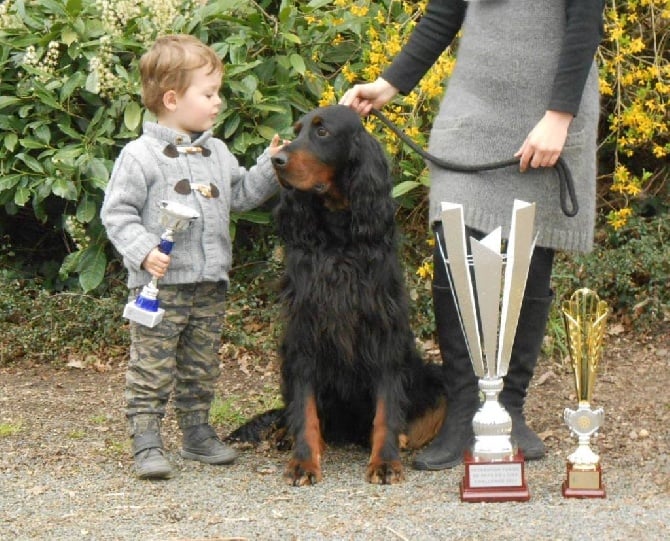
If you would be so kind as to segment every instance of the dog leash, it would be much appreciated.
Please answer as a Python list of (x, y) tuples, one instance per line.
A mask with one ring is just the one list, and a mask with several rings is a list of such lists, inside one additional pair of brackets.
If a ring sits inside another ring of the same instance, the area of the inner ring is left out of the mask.
[[(374, 115), (407, 145), (425, 159), (441, 168), (452, 171), (469, 173), (493, 170), (520, 164), (517, 158), (473, 166), (452, 163), (444, 160), (427, 152), (417, 144), (403, 132), (379, 110), (372, 108), (370, 113)], [(559, 157), (554, 167), (558, 175), (559, 183), (560, 204), (562, 212), (569, 217), (574, 217), (578, 212), (579, 208), (574, 186), (574, 181), (570, 171), (563, 158)]]

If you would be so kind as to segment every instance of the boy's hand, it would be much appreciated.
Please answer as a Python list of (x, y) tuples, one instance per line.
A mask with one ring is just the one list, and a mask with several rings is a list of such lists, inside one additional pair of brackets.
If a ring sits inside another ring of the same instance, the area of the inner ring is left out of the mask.
[(279, 135), (276, 133), (270, 143), (269, 150), (270, 157), (276, 154), (286, 145), (290, 143), (290, 141), (285, 139), (282, 141)]
[(156, 246), (147, 256), (141, 266), (154, 277), (158, 279), (162, 278), (165, 274), (168, 268), (170, 261), (170, 256), (163, 253)]

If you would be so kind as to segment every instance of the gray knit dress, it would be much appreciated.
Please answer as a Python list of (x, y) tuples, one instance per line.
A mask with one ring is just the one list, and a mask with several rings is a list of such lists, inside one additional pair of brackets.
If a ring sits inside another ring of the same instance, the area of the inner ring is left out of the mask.
[[(566, 24), (565, 0), (480, 0), (468, 2), (457, 52), (456, 66), (447, 83), (446, 92), (431, 132), (429, 151), (447, 161), (469, 165), (483, 164), (512, 158), (531, 130), (549, 107)], [(572, 123), (562, 155), (573, 175), (579, 207), (576, 217), (566, 217), (561, 210), (557, 172), (552, 168), (531, 169), (521, 174), (517, 166), (481, 173), (456, 173), (431, 165), (430, 223), (440, 219), (440, 205), (443, 200), (464, 205), (466, 225), (487, 233), (502, 225), (504, 236), (508, 234), (514, 198), (536, 203), (536, 228), (539, 246), (587, 253), (592, 247), (595, 222), (596, 150), (599, 107), (597, 69), (592, 63), (577, 113)]]

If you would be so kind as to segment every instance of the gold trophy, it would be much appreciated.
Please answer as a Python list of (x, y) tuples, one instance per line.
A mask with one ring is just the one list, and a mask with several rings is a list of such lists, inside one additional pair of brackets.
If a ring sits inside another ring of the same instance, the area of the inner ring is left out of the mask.
[(604, 498), (605, 494), (599, 457), (590, 447), (590, 439), (602, 425), (604, 416), (603, 408), (591, 409), (591, 401), (597, 367), (601, 354), (606, 321), (609, 310), (607, 304), (599, 298), (596, 293), (584, 287), (574, 292), (569, 300), (563, 302), (562, 309), (566, 331), (567, 342), (571, 358), (577, 396), (579, 402), (577, 410), (565, 409), (563, 418), (573, 434), (578, 437), (579, 446), (567, 459), (567, 476), (562, 485), (562, 496), (584, 498), (595, 497)]

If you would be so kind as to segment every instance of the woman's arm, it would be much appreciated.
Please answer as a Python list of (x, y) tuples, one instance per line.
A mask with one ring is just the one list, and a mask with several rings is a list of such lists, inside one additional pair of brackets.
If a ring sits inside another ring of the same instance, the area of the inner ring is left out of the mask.
[(571, 113), (574, 117), (577, 114), (583, 91), (597, 48), (603, 36), (603, 15), (604, 4), (603, 0), (566, 0), (566, 27), (557, 70), (554, 81), (552, 95), (547, 108), (549, 110)]
[(381, 77), (404, 94), (409, 93), (452, 41), (460, 29), (465, 15), (467, 4), (464, 0), (431, 0), (426, 7), (426, 11), (413, 31), (408, 41), (389, 67), (382, 73)]

